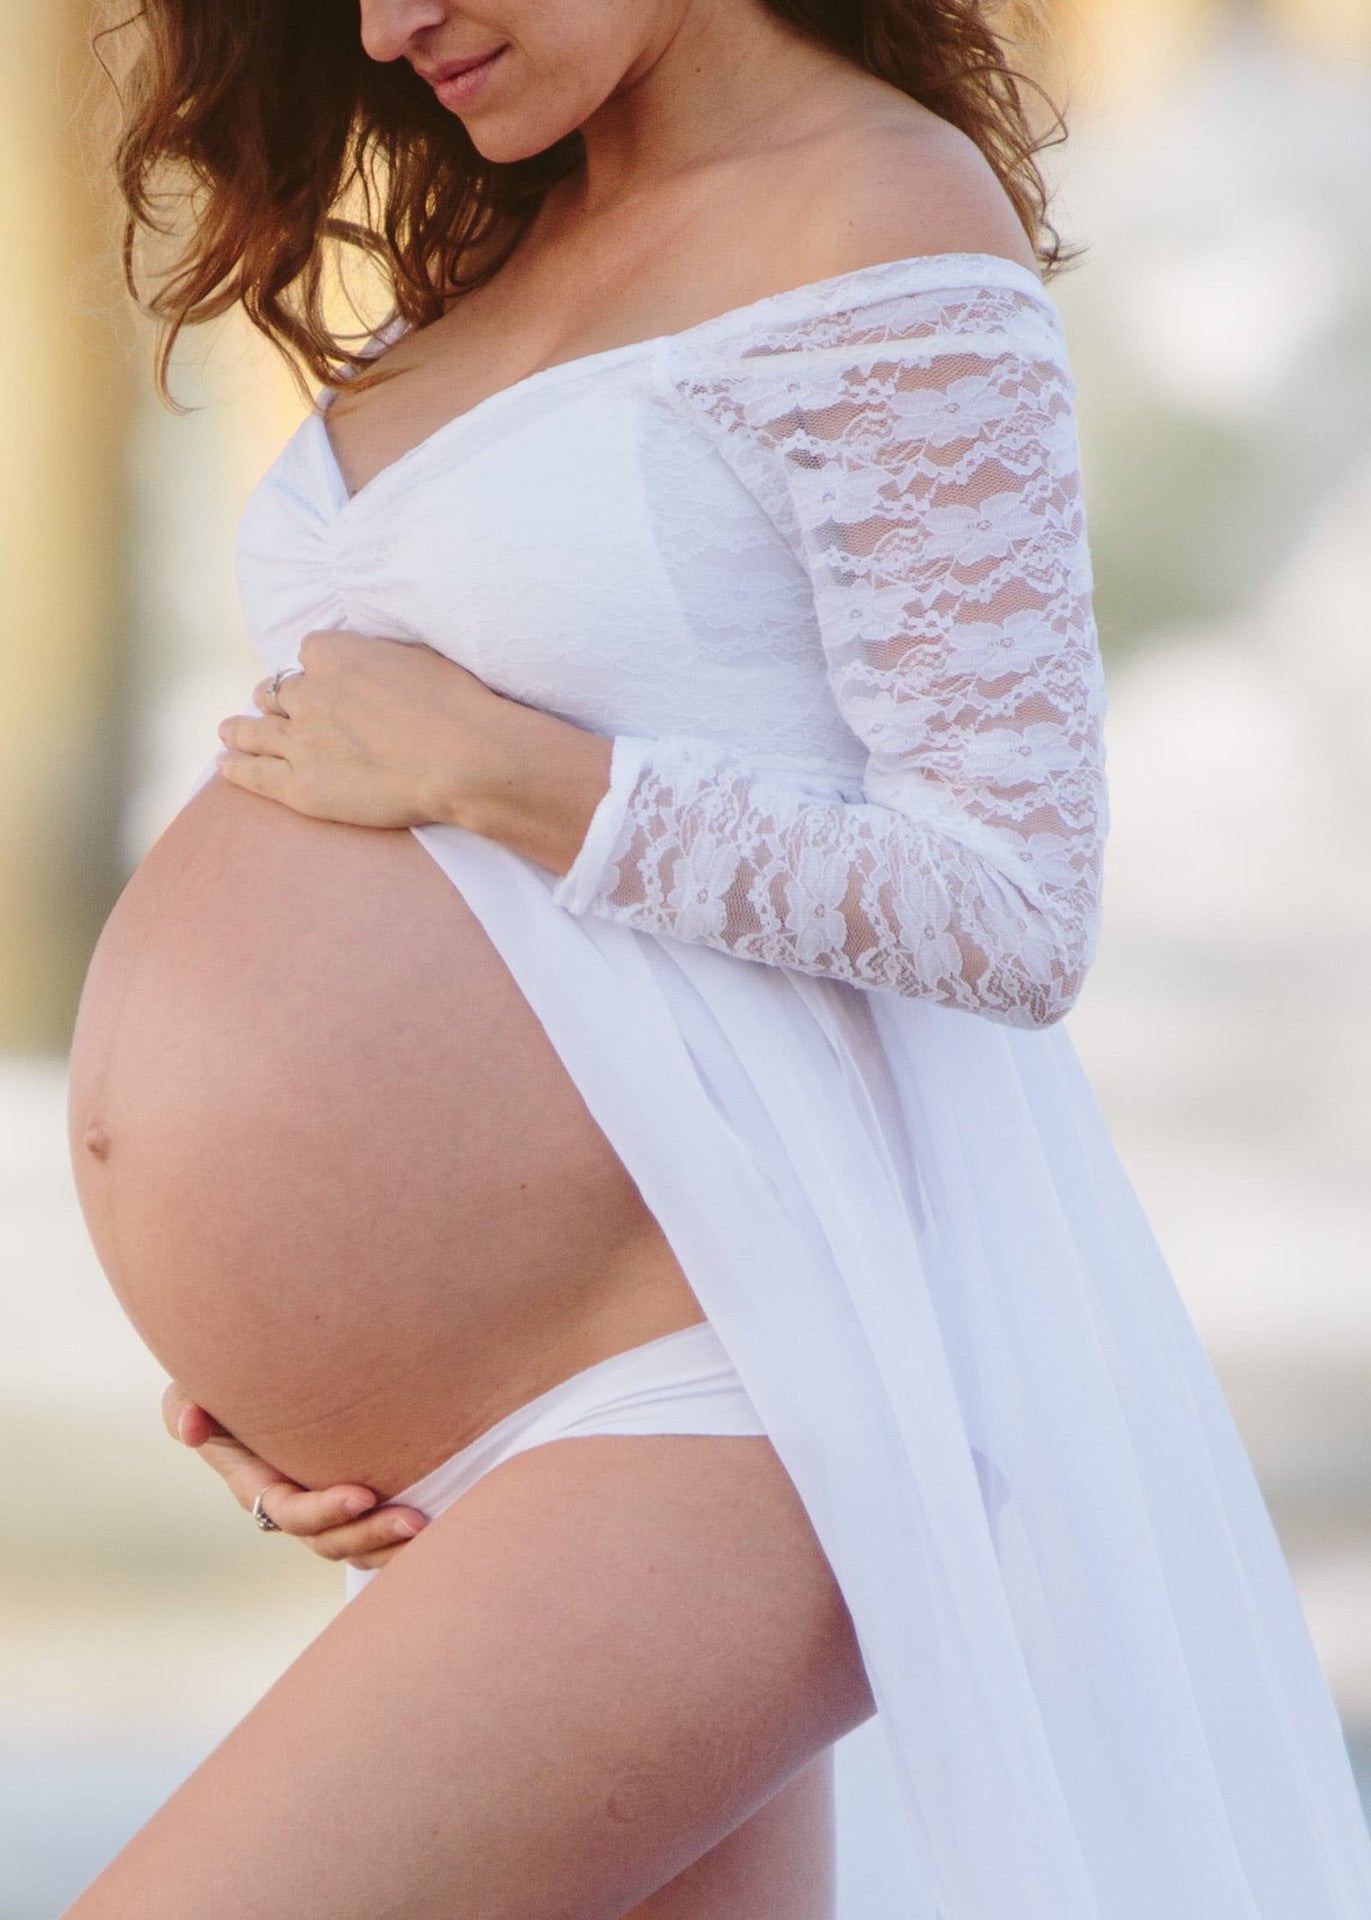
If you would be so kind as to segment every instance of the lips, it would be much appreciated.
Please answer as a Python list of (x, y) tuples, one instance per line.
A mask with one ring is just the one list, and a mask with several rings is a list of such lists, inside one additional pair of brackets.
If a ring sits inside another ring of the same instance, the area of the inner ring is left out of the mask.
[(420, 77), (436, 88), (488, 62), (504, 49), (502, 44), (478, 56), (450, 61), (433, 68), (418, 69)]

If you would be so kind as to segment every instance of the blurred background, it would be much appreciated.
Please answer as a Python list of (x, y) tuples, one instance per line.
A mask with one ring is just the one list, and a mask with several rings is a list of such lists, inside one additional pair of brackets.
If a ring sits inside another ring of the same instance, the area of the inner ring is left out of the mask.
[[(1371, 1798), (1371, 1004), (1371, 369), (1371, 0), (1058, 0), (1056, 33), (1073, 137), (1053, 159), (1061, 224), (1086, 255), (1055, 287), (1075, 354), (1109, 696), (1113, 819), (1100, 959), (1069, 1026), (1245, 1436)], [(0, 64), (0, 242), (10, 327), (0, 447), (0, 1538), (0, 1920), (50, 1920), (324, 1623), (339, 1602), (339, 1576), (292, 1547), (257, 1535), (206, 1471), (161, 1434), (158, 1373), (112, 1304), (85, 1239), (66, 1164), (63, 1059), (86, 961), (113, 897), (215, 747), (214, 727), (259, 677), (236, 612), (233, 525), (246, 493), (301, 413), (289, 378), (244, 328), (228, 325), (179, 356), (175, 387), (197, 410), (177, 418), (151, 397), (148, 339), (122, 301), (103, 165), (108, 104), (88, 51), (89, 7), (74, 0), (0, 0), (6, 56)]]

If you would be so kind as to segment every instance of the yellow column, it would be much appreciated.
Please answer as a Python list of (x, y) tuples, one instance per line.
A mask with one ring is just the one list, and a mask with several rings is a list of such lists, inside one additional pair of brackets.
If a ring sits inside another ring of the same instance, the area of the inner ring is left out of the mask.
[(122, 465), (132, 362), (114, 261), (112, 209), (84, 146), (100, 91), (87, 42), (91, 10), (86, 0), (0, 0), (5, 54), (0, 67), (0, 250), (6, 287), (0, 446), (0, 1049), (64, 1045), (91, 944), (118, 882), (120, 698), (127, 644), (122, 614), (124, 492)]
[(1270, 18), (1290, 32), (1292, 38), (1335, 59), (1354, 61), (1361, 65), (1371, 64), (1371, 0), (1265, 0), (1265, 8)]
[[(1162, 92), (1240, 11), (1239, 0), (1033, 0), (1051, 21), (1072, 106), (1088, 113), (1125, 114)], [(1296, 42), (1315, 49), (1335, 60), (1371, 63), (1371, 0), (1258, 0), (1259, 12)]]
[(1067, 71), (1069, 118), (1079, 111), (1113, 116), (1141, 107), (1183, 73), (1233, 11), (1231, 0), (1049, 0), (1047, 7)]

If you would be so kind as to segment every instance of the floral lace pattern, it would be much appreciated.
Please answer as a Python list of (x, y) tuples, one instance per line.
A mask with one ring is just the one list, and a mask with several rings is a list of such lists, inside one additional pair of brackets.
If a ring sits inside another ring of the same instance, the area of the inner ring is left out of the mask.
[(688, 417), (750, 489), (807, 572), (836, 708), (867, 753), (861, 794), (829, 794), (698, 738), (616, 741), (614, 780), (573, 870), (558, 885), (561, 904), (758, 961), (970, 1010), (1014, 1026), (1045, 1027), (1071, 1007), (1094, 952), (1107, 815), (1101, 725), (1106, 701), (1093, 617), (1071, 381), (1057, 319), (1044, 297), (995, 287), (901, 293), (750, 334), (735, 348), (700, 350), (686, 335), (665, 357), (663, 404)]

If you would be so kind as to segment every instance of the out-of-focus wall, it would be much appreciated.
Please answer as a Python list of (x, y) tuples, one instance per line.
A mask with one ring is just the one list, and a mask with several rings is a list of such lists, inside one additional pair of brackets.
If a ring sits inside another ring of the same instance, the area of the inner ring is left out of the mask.
[(119, 790), (124, 744), (118, 722), (127, 639), (124, 585), (130, 527), (120, 475), (132, 404), (127, 365), (108, 317), (107, 210), (69, 135), (73, 74), (82, 60), (78, 7), (10, 5), (0, 13), (7, 34), (0, 76), (0, 250), (6, 289), (6, 374), (0, 466), (0, 978), (0, 1045), (55, 1044), (64, 1033), (88, 948), (116, 883), (119, 863), (113, 804)]
[[(1371, 1754), (1371, 1025), (1359, 988), (1371, 956), (1371, 197), (1371, 0), (1058, 0), (1058, 32), (1074, 135), (1055, 159), (1062, 225), (1086, 254), (1056, 285), (1078, 375), (1100, 624), (1108, 662), (1113, 813), (1101, 955), (1069, 1026), (1250, 1446), (1353, 1743)], [(148, 337), (119, 295), (112, 205), (100, 178), (102, 95), (84, 46), (87, 7), (72, 0), (0, 0), (0, 242), (11, 323), (0, 466), (0, 1528), (10, 1545), (0, 1579), (0, 1920), (48, 1917), (330, 1616), (339, 1580), (284, 1541), (263, 1539), (157, 1423), (160, 1376), (115, 1308), (87, 1246), (64, 1162), (63, 1053), (89, 949), (120, 879), (175, 810), (257, 674), (235, 604), (231, 545), (237, 508), (300, 413), (290, 382), (245, 328), (229, 326), (180, 354), (174, 384), (197, 410), (178, 418), (151, 398)]]
[[(92, 944), (133, 859), (177, 804), (172, 791), (150, 799), (171, 736), (187, 736), (214, 703), (204, 682), (214, 676), (236, 709), (249, 661), (230, 577), (233, 521), (248, 489), (301, 409), (284, 369), (242, 323), (191, 343), (178, 362), (177, 395), (199, 409), (181, 420), (160, 408), (150, 391), (151, 330), (136, 322), (121, 283), (118, 218), (109, 163), (118, 121), (114, 94), (91, 53), (91, 0), (0, 0), (5, 55), (0, 67), (0, 258), (7, 298), (7, 378), (0, 449), (0, 1051), (64, 1047)], [(189, 684), (198, 677), (206, 697), (188, 709)]]

